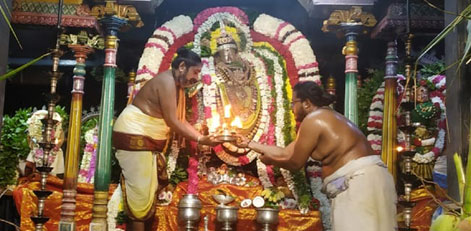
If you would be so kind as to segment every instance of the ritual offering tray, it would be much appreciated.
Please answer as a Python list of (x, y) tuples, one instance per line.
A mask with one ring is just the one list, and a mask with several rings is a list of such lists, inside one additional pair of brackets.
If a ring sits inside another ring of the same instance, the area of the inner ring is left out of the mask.
[(235, 132), (230, 133), (232, 134), (224, 134), (216, 135), (216, 139), (221, 142), (235, 142), (237, 138), (235, 135)]

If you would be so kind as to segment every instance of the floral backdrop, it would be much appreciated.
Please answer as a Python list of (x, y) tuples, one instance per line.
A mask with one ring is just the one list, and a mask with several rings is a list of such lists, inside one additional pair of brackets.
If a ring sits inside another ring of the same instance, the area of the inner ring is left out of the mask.
[[(312, 81), (321, 84), (317, 61), (309, 42), (302, 33), (289, 23), (277, 18), (264, 14), (259, 15), (251, 26), (246, 14), (237, 7), (217, 7), (207, 9), (201, 12), (193, 19), (184, 15), (177, 16), (156, 29), (147, 42), (138, 66), (136, 82), (131, 95), (135, 95), (144, 84), (159, 73), (169, 69), (177, 49), (184, 46), (191, 49), (202, 57), (201, 86), (195, 96), (187, 99), (187, 120), (194, 123), (201, 123), (212, 119), (213, 115), (219, 112), (218, 99), (220, 95), (219, 86), (225, 82), (216, 72), (214, 55), (217, 50), (217, 39), (223, 31), (231, 36), (237, 44), (240, 58), (249, 63), (254, 72), (255, 84), (259, 93), (260, 113), (256, 124), (251, 131), (251, 138), (255, 141), (271, 145), (284, 146), (292, 142), (296, 135), (296, 123), (290, 107), (293, 86), (299, 81)], [(294, 172), (265, 165), (257, 158), (259, 153), (249, 150), (239, 150), (241, 155), (227, 155), (228, 150), (238, 150), (228, 144), (216, 146), (213, 150), (219, 158), (230, 166), (243, 166), (255, 161), (259, 180), (266, 189), (276, 184), (274, 174), (280, 172), (293, 195), (298, 208), (303, 212), (313, 208), (310, 204), (313, 194), (322, 208), (324, 225), (328, 230), (329, 222), (328, 202), (324, 195), (320, 193), (321, 183), (320, 167), (311, 167), (308, 172), (309, 184), (304, 171)], [(167, 172), (170, 177), (180, 165), (189, 166), (188, 171), (190, 184), (194, 181), (198, 166), (197, 156), (190, 156), (188, 163), (181, 163), (182, 155), (190, 155), (178, 147), (177, 142), (172, 141), (167, 152)]]

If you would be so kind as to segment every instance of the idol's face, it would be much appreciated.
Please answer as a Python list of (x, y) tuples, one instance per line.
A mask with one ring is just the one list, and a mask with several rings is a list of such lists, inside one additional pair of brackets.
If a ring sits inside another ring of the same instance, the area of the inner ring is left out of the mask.
[(417, 90), (417, 101), (421, 103), (429, 101), (428, 90), (426, 87), (422, 86), (420, 86)]

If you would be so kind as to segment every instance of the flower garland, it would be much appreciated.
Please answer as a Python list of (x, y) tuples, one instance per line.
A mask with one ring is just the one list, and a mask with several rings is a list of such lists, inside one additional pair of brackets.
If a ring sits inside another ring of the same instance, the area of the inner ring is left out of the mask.
[[(413, 160), (418, 163), (429, 163), (435, 160), (443, 150), (445, 141), (446, 130), (446, 110), (444, 102), (446, 90), (445, 89), (445, 76), (439, 75), (427, 77), (428, 82), (429, 80), (437, 90), (430, 92), (430, 100), (435, 105), (439, 105), (440, 109), (440, 117), (437, 121), (438, 133), (434, 142), (434, 146), (431, 151), (423, 154), (418, 152), (414, 155)], [(383, 112), (384, 90), (384, 83), (383, 83), (373, 98), (372, 104), (370, 106), (370, 110), (367, 129), (371, 132), (367, 137), (373, 149), (379, 155), (381, 151), (382, 136), (381, 136)], [(398, 133), (398, 143), (403, 143), (405, 134), (399, 130)], [(399, 83), (398, 88), (399, 96), (403, 89), (403, 88)], [(398, 81), (403, 80), (400, 77)]]
[[(284, 126), (284, 112), (283, 103), (284, 101), (282, 92), (284, 83), (283, 82), (283, 68), (280, 64), (279, 57), (274, 55), (272, 52), (262, 48), (268, 47), (270, 45), (258, 41), (254, 48), (255, 55), (263, 59), (267, 59), (270, 61), (265, 61), (264, 63), (274, 64), (266, 67), (268, 76), (268, 81), (270, 86), (272, 99), (271, 106), (269, 111), (271, 115), (271, 122), (269, 126), (269, 132), (265, 135), (272, 134), (277, 137), (276, 138), (272, 136), (267, 138), (266, 143), (273, 146), (275, 144), (282, 147), (285, 145), (284, 138), (281, 127)], [(272, 187), (275, 180), (273, 173), (272, 166), (267, 166), (264, 164), (257, 158), (257, 172), (264, 188)], [(274, 88), (271, 79), (272, 77), (275, 83), (275, 87)], [(271, 73), (273, 77), (270, 76)]]
[(320, 85), (320, 77), (316, 58), (308, 41), (301, 32), (300, 32), (292, 25), (282, 20), (262, 13), (254, 22), (254, 30), (264, 35), (277, 40), (283, 44), (287, 50), (291, 53), (295, 63), (299, 78), (299, 81), (314, 81)]
[(153, 35), (149, 38), (146, 44), (142, 55), (139, 61), (136, 79), (136, 83), (143, 83), (141, 84), (136, 84), (135, 91), (138, 91), (144, 82), (154, 77), (158, 72), (166, 53), (170, 50), (171, 46), (183, 35), (192, 31), (193, 25), (191, 18), (187, 16), (180, 15), (173, 18), (172, 20), (168, 21), (154, 31)]
[(82, 159), (78, 176), (78, 182), (85, 183), (92, 183), (92, 185), (94, 181), (94, 177), (96, 162), (96, 157), (98, 141), (98, 127), (88, 130), (85, 134), (85, 140), (86, 142)]
[(372, 133), (367, 136), (367, 140), (368, 140), (372, 148), (376, 154), (381, 154), (381, 144), (382, 140), (381, 136), (379, 132), (381, 131), (382, 127), (383, 112), (384, 90), (384, 81), (376, 92), (373, 98), (371, 103), (367, 126), (367, 130)]
[(198, 30), (202, 25), (205, 21), (207, 21), (209, 17), (217, 13), (226, 12), (237, 17), (240, 22), (246, 25), (248, 25), (249, 21), (247, 15), (243, 11), (236, 7), (216, 7), (212, 8), (209, 8), (200, 12), (195, 18), (193, 22), (194, 22), (194, 30)]
[[(210, 16), (203, 16), (194, 18), (199, 20), (202, 18), (208, 18), (202, 23), (198, 22), (200, 21), (195, 21), (195, 26), (196, 24), (201, 25), (197, 29), (197, 33), (195, 34), (194, 41), (193, 46), (194, 44), (193, 51), (200, 55), (202, 54), (201, 45), (201, 41), (204, 33), (210, 31), (214, 24), (222, 20), (226, 20), (234, 24), (238, 31), (242, 32), (246, 39), (246, 43), (244, 47), (239, 47), (242, 52), (251, 50), (253, 43), (250, 34), (250, 29), (247, 24), (243, 22), (236, 16), (228, 12), (218, 12), (213, 14)], [(224, 10), (229, 8), (219, 8), (220, 10)], [(216, 50), (211, 50), (212, 55)], [(244, 14), (246, 19), (247, 16)]]
[[(279, 61), (279, 57), (273, 54), (273, 52), (270, 48), (269, 44), (263, 43), (259, 43), (259, 48), (254, 50), (257, 54), (270, 60), (273, 65), (273, 77), (275, 84), (274, 90), (275, 98), (276, 109), (275, 116), (275, 126), (274, 133), (276, 137), (276, 145), (283, 148), (286, 144), (285, 139), (285, 135), (282, 130), (285, 126), (285, 112), (284, 103), (285, 101), (283, 91), (284, 84), (283, 77), (283, 69)], [(290, 172), (284, 169), (281, 169), (281, 173), (287, 184), (288, 188), (292, 191), (294, 195), (296, 200), (298, 200), (298, 196), (296, 192), (293, 180)], [(258, 172), (263, 176), (265, 176), (266, 166), (262, 165), (258, 168)], [(262, 178), (263, 179), (262, 183), (267, 180)], [(266, 189), (265, 185), (271, 185), (266, 183), (264, 186)], [(263, 49), (262, 47), (267, 48)]]
[(124, 211), (124, 204), (122, 192), (120, 183), (114, 191), (107, 205), (107, 220), (108, 230), (111, 231), (125, 231), (122, 229), (117, 227), (116, 217), (117, 217), (119, 212)]
[[(285, 66), (283, 58), (276, 55), (277, 53), (269, 43), (263, 42), (256, 42), (254, 45), (254, 51), (263, 58), (268, 59), (265, 63), (269, 63), (271, 67), (267, 67), (268, 74), (274, 76), (275, 88), (272, 87), (272, 93), (275, 103), (277, 109), (275, 113), (276, 129), (274, 134), (276, 135), (276, 145), (282, 147), (290, 143), (295, 135), (294, 132), (294, 118), (290, 116), (292, 115), (289, 105), (285, 104), (285, 98), (288, 98), (287, 95), (286, 87), (290, 88), (289, 82), (283, 81), (283, 78), (287, 78), (281, 63)], [(299, 199), (299, 191), (296, 187), (295, 181), (298, 182), (305, 180), (303, 175), (300, 179), (294, 179), (290, 172), (281, 168), (280, 171), (283, 176), (288, 187), (295, 197), (297, 202)], [(259, 165), (259, 162), (257, 162), (259, 177), (264, 187), (268, 187), (272, 185), (270, 181), (265, 180), (268, 176), (267, 172), (272, 171), (271, 168)], [(319, 194), (321, 194), (319, 191), (322, 185), (322, 181), (320, 177), (320, 173), (316, 176), (309, 176), (311, 179), (311, 187), (316, 188)], [(324, 194), (325, 199), (321, 205), (323, 211), (327, 210), (330, 211), (329, 204)], [(307, 212), (309, 208), (301, 208), (300, 206), (301, 211)], [(285, 118), (292, 120), (287, 122)], [(324, 199), (319, 196), (319, 200)], [(285, 126), (288, 124), (293, 126)], [(286, 115), (285, 112), (289, 112)], [(297, 177), (299, 174), (295, 174)]]
[(326, 195), (321, 192), (322, 186), (322, 180), (321, 176), (322, 168), (314, 163), (313, 165), (306, 167), (306, 171), (310, 181), (312, 196), (318, 200), (319, 200), (320, 206), (319, 210), (321, 213), (322, 217), (323, 229), (326, 231), (330, 231), (332, 227), (331, 226), (331, 210), (330, 203)]
[[(39, 110), (34, 112), (31, 117), (27, 120), (28, 130), (28, 135), (30, 138), (33, 146), (31, 151), (33, 154), (33, 159), (37, 166), (43, 166), (43, 155), (44, 157), (43, 149), (39, 145), (39, 143), (43, 142), (44, 137), (43, 134), (46, 128), (42, 121), (48, 116), (48, 110)], [(51, 135), (51, 141), (53, 141), (55, 145), (50, 151), (47, 162), (48, 167), (53, 163), (57, 155), (62, 155), (62, 149), (58, 145), (61, 138), (62, 130), (62, 119), (58, 112), (54, 112), (53, 116), (53, 120), (57, 122), (52, 130)]]
[[(191, 32), (193, 29), (193, 24), (191, 18), (187, 16), (180, 15), (165, 23), (160, 27), (155, 30), (151, 38), (149, 38), (139, 62), (133, 96), (135, 96), (140, 89), (145, 83), (147, 81), (155, 76), (160, 72), (169, 68), (173, 56), (178, 48), (186, 44), (189, 40), (193, 38), (193, 34)], [(170, 153), (167, 159), (167, 172), (170, 177), (176, 166), (179, 150), (178, 145), (173, 141), (170, 149)]]
[(198, 176), (197, 172), (198, 170), (198, 161), (196, 157), (195, 156), (191, 156), (189, 159), (189, 163), (187, 171), (188, 173), (188, 189), (187, 193), (190, 194), (197, 194), (197, 187), (199, 179)]
[(170, 152), (168, 156), (167, 157), (167, 174), (168, 176), (172, 176), (172, 174), (174, 171), (176, 166), (179, 153), (180, 150), (178, 146), (178, 140), (174, 139), (173, 141), (172, 139), (172, 143), (170, 147)]

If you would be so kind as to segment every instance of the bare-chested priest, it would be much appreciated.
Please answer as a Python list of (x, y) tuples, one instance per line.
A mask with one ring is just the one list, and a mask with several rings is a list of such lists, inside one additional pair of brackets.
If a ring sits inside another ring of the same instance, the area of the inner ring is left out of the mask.
[(332, 227), (334, 231), (393, 231), (397, 227), (396, 218), (396, 204), (397, 198), (393, 179), (378, 155), (375, 155), (365, 137), (359, 129), (346, 118), (328, 107), (334, 101), (333, 96), (328, 94), (313, 82), (303, 82), (297, 84), (293, 90), (292, 108), (297, 121), (301, 122), (296, 140), (285, 148), (260, 144), (241, 137), (238, 146), (243, 147), (248, 147), (262, 154), (259, 159), (266, 164), (274, 165), (291, 170), (302, 169), (309, 157), (322, 162), (323, 192), (331, 199), (332, 219)]
[(172, 63), (172, 69), (161, 73), (147, 82), (138, 93), (131, 104), (126, 107), (115, 122), (113, 130), (113, 144), (117, 150), (116, 155), (124, 177), (123, 192), (126, 199), (126, 209), (132, 221), (132, 230), (136, 231), (148, 229), (144, 223), (154, 216), (155, 208), (155, 195), (158, 187), (157, 164), (157, 158), (163, 150), (166, 144), (170, 130), (190, 140), (195, 141), (202, 145), (213, 145), (217, 143), (209, 136), (203, 136), (187, 122), (177, 116), (177, 93), (180, 89), (180, 97), (184, 97), (181, 90), (197, 81), (202, 66), (200, 57), (194, 52), (182, 48), (177, 51), (178, 55)]

